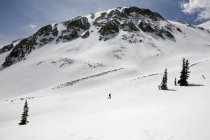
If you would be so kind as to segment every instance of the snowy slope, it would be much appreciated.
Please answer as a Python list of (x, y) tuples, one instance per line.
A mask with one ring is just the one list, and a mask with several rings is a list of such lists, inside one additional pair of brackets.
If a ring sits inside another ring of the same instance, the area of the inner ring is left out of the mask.
[[(176, 91), (158, 91), (157, 86), (160, 82), (162, 74), (143, 78), (133, 77), (121, 81), (119, 77), (117, 82), (102, 82), (99, 87), (97, 82), (103, 80), (100, 78), (89, 81), (85, 81), (79, 85), (61, 90), (44, 90), (23, 96), (24, 97), (36, 97), (28, 100), (30, 109), (29, 124), (25, 126), (18, 126), (21, 111), (24, 101), (19, 99), (19, 97), (14, 98), (1, 102), (2, 109), (0, 122), (1, 122), (0, 132), (2, 140), (23, 139), (39, 139), (37, 140), (48, 139), (52, 140), (61, 139), (76, 139), (74, 140), (97, 139), (111, 140), (118, 139), (129, 139), (136, 140), (140, 139), (147, 140), (151, 139), (162, 140), (175, 139), (184, 140), (197, 140), (199, 139), (208, 140), (210, 136), (209, 133), (210, 128), (209, 121), (210, 114), (209, 109), (209, 78), (210, 74), (209, 72), (210, 64), (208, 60), (191, 67), (191, 75), (190, 82), (196, 84), (202, 84), (205, 86), (185, 87), (173, 87), (173, 81), (174, 77), (179, 75), (179, 71), (169, 71), (169, 88)], [(112, 100), (107, 99), (108, 93), (112, 93)], [(107, 80), (111, 76), (106, 76), (102, 77)], [(203, 79), (202, 74), (208, 79)], [(76, 92), (74, 88), (80, 88)], [(96, 85), (92, 88), (90, 84)], [(176, 61), (170, 61), (174, 63)], [(89, 87), (87, 90), (85, 87)]]
[[(0, 104), (1, 108), (0, 113), (0, 139), (4, 140), (25, 139), (30, 140), (34, 139), (39, 140), (55, 140), (60, 139), (65, 140), (69, 139), (78, 140), (112, 140), (116, 139), (125, 140), (201, 140), (208, 140), (210, 136), (209, 132), (210, 128), (209, 121), (210, 113), (209, 109), (210, 103), (210, 96), (208, 92), (210, 89), (210, 33), (206, 30), (184, 24), (177, 22), (161, 20), (157, 25), (164, 27), (166, 25), (182, 31), (171, 31), (175, 39), (157, 37), (155, 33), (128, 31), (120, 30), (118, 34), (113, 33), (107, 41), (99, 40), (99, 34), (97, 27), (92, 24), (103, 12), (94, 13), (95, 18), (91, 18), (92, 14), (86, 16), (91, 25), (89, 30), (92, 31), (90, 36), (84, 39), (80, 37), (71, 41), (51, 42), (31, 52), (22, 60), (0, 71)], [(191, 72), (189, 81), (192, 86), (188, 87), (180, 87), (173, 84), (175, 76), (178, 80), (181, 67), (182, 57), (189, 59)], [(25, 126), (18, 126), (25, 97), (28, 99), (29, 107), (29, 123)], [(169, 91), (163, 91), (157, 90), (162, 78), (162, 73), (166, 67), (169, 73)], [(11, 52), (9, 51), (0, 55), (0, 60), (2, 64)], [(107, 97), (109, 93), (112, 93), (112, 99), (108, 101)], [(64, 28), (59, 24), (59, 35)], [(156, 22), (150, 23), (155, 27)], [(137, 26), (138, 22), (133, 20)], [(108, 13), (113, 10), (108, 10)]]
[(207, 21), (203, 23), (198, 26), (208, 29), (210, 29), (210, 21)]

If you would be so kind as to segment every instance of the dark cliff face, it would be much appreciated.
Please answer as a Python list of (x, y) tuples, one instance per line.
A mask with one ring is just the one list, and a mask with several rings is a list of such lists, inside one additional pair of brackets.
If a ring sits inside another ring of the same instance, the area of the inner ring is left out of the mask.
[(128, 16), (131, 16), (137, 18), (140, 16), (141, 16), (154, 20), (152, 21), (165, 20), (161, 15), (155, 12), (150, 11), (152, 10), (146, 9), (141, 9), (137, 7), (129, 7), (131, 8), (127, 8), (123, 9), (122, 13)]
[[(174, 31), (178, 31), (181, 29), (178, 29), (165, 20), (160, 14), (153, 12), (148, 9), (141, 9), (137, 7), (130, 7), (128, 8), (121, 8), (115, 9), (109, 12), (110, 13), (104, 12), (102, 12), (100, 16), (96, 18), (93, 24), (95, 26), (100, 29), (99, 30), (100, 35), (99, 39), (107, 41), (106, 40), (114, 38), (118, 34), (120, 29), (124, 31), (131, 32), (139, 32), (143, 31), (144, 32), (149, 34), (147, 35), (151, 35), (155, 38), (158, 38), (167, 39), (167, 38), (175, 40), (175, 39), (172, 33)], [(162, 20), (168, 24), (164, 26), (160, 26), (161, 22)]]
[(150, 26), (152, 25), (146, 22), (142, 21), (141, 21), (138, 26), (142, 31), (148, 33), (152, 33), (156, 36), (158, 36), (164, 39), (167, 38), (175, 39), (174, 38), (174, 37), (172, 33), (171, 34), (172, 30), (171, 28), (159, 28), (159, 27), (155, 25), (156, 26)]
[(100, 28), (99, 32), (101, 36), (100, 35), (100, 40), (103, 39), (106, 41), (108, 39), (112, 38), (118, 34), (119, 32), (119, 27), (118, 27), (120, 23), (116, 20), (113, 20), (108, 22)]
[(16, 62), (20, 61), (24, 59), (25, 59), (25, 55), (30, 53), (36, 44), (37, 44), (34, 37), (30, 37), (25, 39), (24, 39), (18, 43), (19, 44), (15, 46), (10, 53), (6, 58), (4, 63), (2, 65), (3, 67), (7, 67), (15, 63)]
[(2, 54), (11, 50), (15, 47), (14, 46), (13, 44), (8, 44), (10, 45), (7, 45), (0, 49), (0, 54)]
[[(90, 28), (90, 23), (89, 23), (87, 18), (85, 17), (78, 17), (78, 18), (68, 21), (67, 21), (63, 23), (66, 27), (66, 29), (62, 31), (61, 35), (59, 37), (58, 24), (52, 25), (48, 25), (43, 27), (39, 30), (33, 35), (27, 38), (23, 39), (15, 46), (12, 44), (6, 46), (1, 49), (0, 50), (0, 54), (11, 50), (10, 54), (7, 56), (3, 64), (1, 65), (5, 68), (6, 67), (12, 66), (11, 65), (22, 60), (26, 59), (26, 56), (31, 53), (31, 52), (37, 48), (41, 47), (53, 41), (57, 42), (62, 41), (70, 41), (79, 37), (80, 37), (81, 33), (82, 33), (86, 31)], [(88, 33), (83, 37), (88, 37)]]
[(66, 30), (62, 31), (61, 35), (58, 37), (57, 42), (60, 41), (70, 41), (78, 38), (82, 35), (81, 34), (90, 29), (90, 24), (87, 18), (85, 17), (78, 17), (72, 20), (68, 21), (67, 21), (63, 23), (64, 25), (65, 27), (66, 25)]
[[(96, 28), (99, 35), (99, 41), (106, 41), (110, 39), (114, 39), (117, 35), (118, 36), (120, 31), (128, 32), (133, 34), (144, 33), (157, 39), (167, 39), (176, 40), (172, 32), (181, 32), (180, 28), (177, 28), (164, 19), (160, 14), (153, 12), (148, 9), (141, 9), (137, 7), (130, 7), (126, 8), (117, 8), (112, 10), (108, 12), (103, 12), (98, 16), (91, 14), (90, 17), (93, 21), (92, 24), (89, 22), (87, 17), (82, 17), (80, 16), (74, 19), (60, 23), (51, 25), (51, 24), (43, 27), (40, 29), (33, 35), (27, 38), (22, 39), (18, 44), (14, 45), (13, 43), (6, 46), (0, 49), (0, 54), (11, 51), (1, 66), (5, 68), (10, 66), (13, 64), (26, 59), (26, 56), (34, 50), (43, 46), (51, 43), (68, 42), (79, 38), (86, 39), (90, 36), (93, 31), (90, 32), (91, 24), (93, 28)], [(161, 22), (165, 22), (165, 24), (161, 26)], [(61, 25), (63, 29), (59, 29)]]
[(69, 30), (69, 28), (77, 30), (83, 29), (84, 30), (88, 30), (90, 28), (90, 24), (87, 18), (86, 17), (82, 17), (80, 16), (72, 20), (68, 21), (64, 23), (67, 27)]

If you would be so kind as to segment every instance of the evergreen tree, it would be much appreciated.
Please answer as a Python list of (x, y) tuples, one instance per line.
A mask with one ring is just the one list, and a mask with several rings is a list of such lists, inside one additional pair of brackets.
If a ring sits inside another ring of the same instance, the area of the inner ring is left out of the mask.
[(27, 118), (28, 116), (28, 112), (29, 110), (27, 100), (26, 100), (24, 105), (23, 112), (21, 117), (21, 121), (20, 121), (19, 125), (26, 125), (28, 122)]
[(167, 77), (167, 69), (165, 69), (165, 70), (162, 81), (160, 87), (161, 90), (168, 90), (167, 83), (168, 78)]
[(188, 86), (188, 82), (187, 79), (188, 81), (190, 71), (189, 70), (189, 63), (187, 59), (186, 61), (184, 57), (183, 59), (182, 70), (180, 73), (182, 74), (180, 76), (180, 80), (178, 82), (180, 86)]
[(176, 87), (177, 85), (177, 81), (175, 77), (174, 84)]
[[(189, 67), (189, 62), (190, 61), (186, 60), (186, 70), (185, 71), (186, 75), (186, 79), (190, 78), (189, 77), (189, 72), (190, 74)], [(187, 85), (188, 85), (188, 84), (187, 83)]]

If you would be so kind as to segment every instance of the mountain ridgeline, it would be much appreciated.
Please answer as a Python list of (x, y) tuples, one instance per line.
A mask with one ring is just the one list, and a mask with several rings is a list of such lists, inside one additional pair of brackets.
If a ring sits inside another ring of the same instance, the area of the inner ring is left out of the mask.
[[(87, 16), (83, 17), (80, 16), (74, 19), (67, 21), (55, 24), (51, 24), (43, 27), (36, 32), (36, 33), (29, 37), (19, 40), (18, 43), (12, 43), (0, 49), (0, 54), (8, 52), (8, 54), (5, 60), (2, 65), (2, 68), (6, 68), (20, 61), (25, 60), (27, 55), (31, 53), (34, 50), (44, 46), (44, 45), (52, 43), (68, 42), (80, 38), (85, 39), (89, 37), (94, 32), (98, 32), (98, 40), (102, 41), (106, 41), (114, 38), (119, 35), (120, 31), (132, 33), (135, 35), (142, 33), (142, 32), (156, 39), (160, 39), (164, 40), (169, 39), (172, 41), (176, 40), (173, 34), (177, 32), (181, 33), (182, 31), (166, 20), (159, 14), (151, 11), (148, 9), (141, 9), (137, 7), (129, 7), (127, 8), (117, 8), (105, 12), (101, 12), (98, 14), (91, 14)], [(97, 30), (91, 30), (95, 28)], [(135, 41), (130, 43), (136, 43)]]

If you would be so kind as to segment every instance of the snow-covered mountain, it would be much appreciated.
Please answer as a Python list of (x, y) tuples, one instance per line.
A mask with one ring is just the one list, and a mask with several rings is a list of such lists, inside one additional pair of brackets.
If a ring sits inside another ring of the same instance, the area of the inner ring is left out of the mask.
[[(93, 14), (83, 17), (78, 17), (72, 20), (60, 23), (48, 25), (42, 28), (33, 35), (27, 38), (22, 39), (19, 43), (14, 44), (14, 42), (6, 46), (1, 49), (1, 53), (10, 51), (9, 55), (6, 58), (2, 66), (5, 67), (11, 66), (13, 64), (27, 58), (25, 57), (33, 51), (50, 43), (58, 44), (62, 42), (69, 42), (81, 38), (85, 40), (88, 38), (93, 36), (96, 31), (98, 34), (94, 36), (102, 41), (106, 41), (106, 40), (115, 38), (121, 31), (133, 33), (134, 36), (140, 35), (143, 37), (145, 36), (140, 31), (151, 34), (155, 38), (160, 38), (164, 39), (168, 38), (174, 40), (173, 32), (181, 32), (181, 30), (165, 20), (162, 16), (147, 9), (140, 9), (136, 7), (132, 7), (128, 8), (119, 8), (110, 10), (110, 11)], [(136, 41), (141, 41), (141, 37), (137, 37)], [(136, 43), (134, 39), (129, 41)], [(125, 38), (130, 38), (129, 36)]]
[[(208, 140), (210, 136), (209, 132), (210, 128), (209, 122), (210, 112), (207, 106), (210, 106), (209, 97), (210, 74), (209, 70), (210, 66), (210, 31), (204, 28), (184, 23), (166, 20), (159, 14), (146, 9), (142, 9), (135, 7), (127, 7), (123, 8), (116, 8), (83, 16), (67, 21), (48, 25), (42, 28), (32, 36), (14, 41), (10, 44), (0, 49), (0, 60), (1, 64), (0, 79), (0, 104), (2, 108), (0, 112), (0, 140), (21, 139), (44, 139), (48, 140), (59, 139), (91, 140), (100, 139), (135, 139), (178, 140)], [(191, 87), (184, 87), (174, 86), (174, 79), (179, 77), (183, 57), (187, 58), (190, 63), (190, 80)], [(23, 127), (18, 125), (23, 104), (27, 97), (30, 109), (29, 124)], [(162, 79), (162, 73), (166, 67), (168, 70), (168, 83), (170, 90), (165, 92), (157, 89)], [(112, 93), (112, 99), (107, 101), (107, 94)]]
[[(191, 25), (168, 21), (162, 17), (162, 16), (147, 9), (140, 9), (136, 7), (129, 7), (127, 8), (118, 8), (96, 13), (94, 13), (81, 17), (81, 16), (71, 20), (55, 24), (48, 25), (42, 28), (30, 37), (15, 41), (8, 45), (3, 47), (0, 51), (1, 53), (0, 58), (2, 66), (2, 84), (0, 86), (3, 92), (7, 92), (6, 96), (13, 96), (13, 94), (21, 94), (31, 92), (45, 88), (55, 86), (67, 81), (75, 80), (84, 77), (94, 74), (103, 70), (109, 70), (130, 67), (138, 72), (144, 72), (143, 68), (147, 60), (157, 60), (158, 58), (163, 59), (159, 56), (167, 57), (168, 54), (176, 52), (181, 58), (190, 51), (203, 52), (203, 49), (207, 49), (209, 44), (209, 32)], [(9, 81), (11, 86), (6, 86), (9, 84), (3, 81)], [(146, 69), (148, 74), (150, 70)], [(27, 78), (27, 80), (23, 80), (22, 78)], [(156, 66), (155, 69), (159, 70)]]

